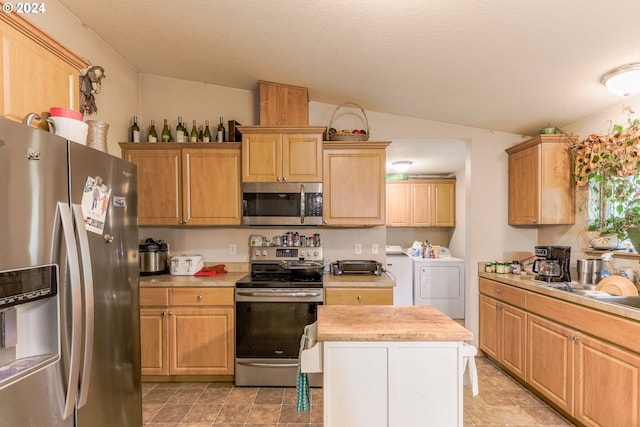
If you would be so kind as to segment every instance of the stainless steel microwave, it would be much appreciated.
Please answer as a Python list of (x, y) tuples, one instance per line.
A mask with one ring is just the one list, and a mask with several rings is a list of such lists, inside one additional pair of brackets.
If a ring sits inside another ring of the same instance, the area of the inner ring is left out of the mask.
[(242, 223), (248, 225), (322, 225), (322, 183), (242, 183), (243, 201), (243, 218)]

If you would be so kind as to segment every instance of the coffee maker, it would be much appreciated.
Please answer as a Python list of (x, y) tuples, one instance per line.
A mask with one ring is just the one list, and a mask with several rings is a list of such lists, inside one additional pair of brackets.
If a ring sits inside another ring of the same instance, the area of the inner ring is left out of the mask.
[(569, 267), (571, 246), (535, 246), (535, 256), (538, 257), (534, 262), (533, 267), (533, 272), (536, 273), (535, 280), (550, 282), (570, 282), (570, 276)]

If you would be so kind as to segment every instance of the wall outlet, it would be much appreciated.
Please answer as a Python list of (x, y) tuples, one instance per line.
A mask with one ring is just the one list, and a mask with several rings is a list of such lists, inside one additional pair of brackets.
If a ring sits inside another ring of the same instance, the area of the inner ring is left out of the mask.
[(362, 245), (358, 243), (356, 244), (355, 245), (355, 254), (358, 255), (362, 254)]
[(236, 255), (237, 251), (237, 247), (236, 244), (230, 244), (229, 247), (229, 254), (232, 255)]
[(375, 255), (376, 254), (378, 254), (379, 248), (378, 244), (376, 243), (372, 243), (371, 248), (371, 253)]

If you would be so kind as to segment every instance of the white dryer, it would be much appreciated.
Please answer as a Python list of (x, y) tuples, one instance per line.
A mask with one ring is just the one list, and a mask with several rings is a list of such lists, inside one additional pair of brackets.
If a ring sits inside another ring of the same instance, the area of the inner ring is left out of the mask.
[(465, 305), (465, 283), (464, 260), (452, 257), (444, 257), (440, 258), (413, 258), (414, 268), (414, 305), (429, 305), (433, 306), (453, 319), (464, 319)]

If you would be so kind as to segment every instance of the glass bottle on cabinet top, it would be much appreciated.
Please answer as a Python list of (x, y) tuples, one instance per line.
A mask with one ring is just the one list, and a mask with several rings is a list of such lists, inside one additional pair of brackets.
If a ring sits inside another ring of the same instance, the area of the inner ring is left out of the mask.
[(170, 130), (167, 121), (167, 119), (164, 119), (164, 125), (161, 134), (161, 141), (164, 142), (172, 142), (172, 138)]
[(153, 120), (151, 120), (150, 128), (149, 130), (148, 139), (147, 137), (148, 142), (157, 142), (158, 140), (157, 133), (155, 127), (155, 121)]
[(139, 127), (137, 123), (137, 116), (133, 116), (133, 122), (130, 129), (130, 138), (131, 142), (140, 142), (140, 131)]
[(191, 131), (189, 140), (191, 141), (189, 142), (197, 142), (198, 140), (198, 133), (197, 129), (196, 120), (193, 120), (192, 130)]
[(225, 140), (225, 128), (223, 123), (223, 119), (224, 118), (220, 117), (219, 126), (218, 124), (216, 140), (218, 142), (224, 142)]

